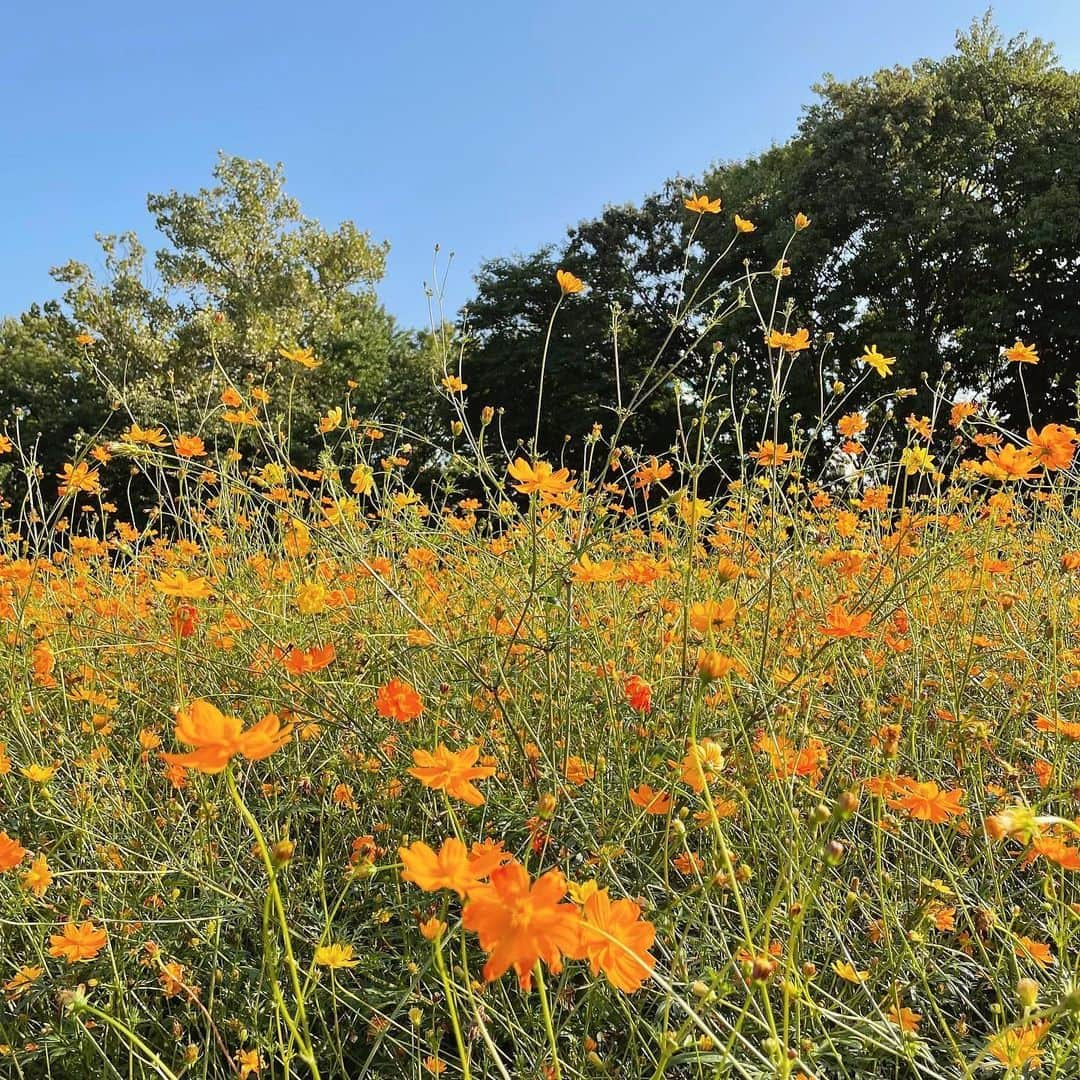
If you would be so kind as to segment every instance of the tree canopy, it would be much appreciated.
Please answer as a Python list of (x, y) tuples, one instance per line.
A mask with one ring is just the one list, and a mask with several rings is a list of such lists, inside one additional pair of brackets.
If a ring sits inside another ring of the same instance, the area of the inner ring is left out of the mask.
[[(302, 214), (298, 202), (285, 192), (283, 167), (221, 155), (213, 172), (215, 184), (190, 195), (174, 191), (148, 197), (147, 204), (164, 243), (149, 262), (147, 250), (134, 234), (99, 236), (103, 269), (72, 261), (51, 272), (64, 289), (62, 297), (0, 326), (0, 407), (8, 417), (18, 408), (23, 437), (46, 434), (37, 451), (41, 468), (52, 473), (71, 453), (80, 434), (118, 432), (131, 423), (166, 422), (191, 432), (226, 387), (259, 387), (298, 463), (310, 462), (319, 450), (318, 416), (346, 393), (359, 416), (421, 423), (430, 409), (431, 355), (421, 336), (401, 329), (377, 299), (375, 288), (384, 271), (386, 248), (348, 221), (331, 231)], [(310, 347), (319, 364), (296, 379), (297, 367), (280, 353)], [(209, 438), (226, 432), (223, 427), (196, 432)]]
[[(1062, 69), (1050, 45), (1022, 35), (1006, 42), (987, 17), (958, 35), (953, 54), (845, 82), (825, 77), (792, 139), (744, 161), (717, 164), (701, 177), (672, 182), (637, 206), (615, 207), (569, 230), (566, 241), (526, 257), (494, 260), (482, 267), (466, 319), (473, 345), (465, 368), (482, 401), (507, 405), (506, 427), (514, 439), (531, 436), (529, 417), (550, 310), (558, 294), (553, 271), (563, 265), (588, 282), (590, 291), (561, 313), (550, 349), (541, 442), (548, 450), (589, 430), (615, 399), (612, 305), (619, 311), (619, 363), (626, 381), (647, 368), (679, 311), (681, 263), (696, 216), (683, 210), (683, 194), (696, 190), (722, 199), (725, 214), (701, 216), (685, 275), (691, 285), (732, 241), (732, 211), (754, 224), (720, 272), (736, 291), (743, 260), (766, 269), (777, 261), (800, 211), (813, 220), (792, 247), (784, 294), (793, 300), (793, 321), (809, 328), (815, 341), (833, 335), (823, 375), (839, 378), (868, 343), (897, 358), (894, 384), (919, 390), (913, 411), (930, 398), (925, 384), (943, 378), (950, 393), (977, 396), (1014, 427), (1025, 426), (1030, 411), (1043, 422), (1068, 419), (1075, 411), (1075, 385), (1080, 373), (1080, 250), (1080, 74)], [(671, 439), (676, 385), (697, 396), (720, 338), (747, 352), (739, 367), (740, 394), (766, 393), (759, 324), (753, 308), (744, 308), (699, 341), (680, 333), (667, 350), (681, 365), (632, 433), (647, 451), (661, 450)], [(817, 366), (808, 361), (785, 388), (787, 411), (811, 422), (819, 411)], [(1000, 349), (1019, 339), (1037, 344), (1042, 362), (1024, 371), (1025, 382), (1010, 377)], [(854, 407), (864, 406), (878, 388), (870, 386)]]

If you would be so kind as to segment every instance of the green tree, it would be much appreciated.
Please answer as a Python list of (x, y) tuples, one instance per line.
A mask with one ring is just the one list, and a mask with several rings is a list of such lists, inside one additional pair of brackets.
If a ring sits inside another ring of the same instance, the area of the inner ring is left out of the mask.
[[(693, 217), (682, 210), (682, 195), (692, 187), (723, 198), (724, 214), (702, 217), (686, 280), (692, 284), (732, 239), (732, 211), (756, 223), (756, 231), (740, 237), (734, 265), (720, 267), (719, 278), (738, 277), (743, 257), (756, 270), (771, 268), (789, 240), (797, 211), (813, 219), (792, 245), (783, 296), (793, 302), (792, 320), (811, 329), (816, 343), (834, 334), (823, 375), (850, 381), (865, 344), (899, 358), (889, 386), (921, 389), (904, 409), (928, 411), (923, 372), (932, 384), (943, 375), (950, 392), (979, 395), (1015, 427), (1027, 426), (1026, 392), (1036, 422), (1065, 421), (1075, 414), (1075, 385), (1080, 369), (1080, 74), (1063, 70), (1049, 44), (1022, 36), (1005, 42), (987, 17), (958, 35), (954, 54), (846, 82), (825, 78), (792, 139), (748, 160), (720, 163), (696, 182), (672, 183), (637, 207), (615, 207), (569, 231), (566, 242), (524, 258), (492, 260), (478, 274), (476, 298), (465, 309), (474, 344), (465, 368), (473, 404), (503, 404), (510, 439), (531, 437), (537, 375), (550, 310), (557, 296), (553, 271), (563, 265), (590, 283), (590, 292), (563, 307), (550, 350), (541, 443), (550, 451), (566, 434), (581, 435), (615, 402), (611, 304), (621, 307), (620, 362), (630, 386), (668, 335), (679, 308), (682, 258)], [(748, 409), (748, 437), (755, 438), (755, 404), (768, 398), (768, 379), (757, 311), (749, 305), (693, 348), (694, 336), (679, 330), (668, 346), (687, 400), (700, 396), (717, 339), (742, 355), (735, 373), (738, 402)], [(820, 412), (818, 364), (806, 353), (785, 388), (784, 409), (811, 426)], [(672, 440), (675, 379), (627, 434), (646, 450), (661, 450)], [(999, 353), (1018, 338), (1036, 344), (1043, 361), (1019, 374)], [(862, 407), (883, 388), (874, 377), (849, 404)]]
[[(51, 480), (64, 460), (68, 458), (80, 433), (93, 433), (105, 424), (111, 414), (107, 394), (73, 340), (57, 340), (54, 320), (36, 306), (18, 318), (0, 320), (0, 394), (5, 432)], [(26, 489), (15, 453), (9, 452), (0, 458), (0, 488), (9, 498), (18, 499)]]
[[(103, 270), (97, 274), (83, 263), (71, 262), (52, 271), (65, 287), (62, 298), (5, 325), (0, 340), (0, 407), (8, 417), (16, 407), (28, 408), (38, 431), (49, 435), (41, 449), (43, 469), (53, 472), (71, 451), (75, 434), (103, 429), (114, 436), (133, 420), (143, 425), (163, 423), (211, 437), (226, 431), (219, 421), (203, 422), (217, 405), (223, 387), (258, 385), (268, 392), (279, 439), (289, 438), (291, 453), (299, 463), (313, 463), (321, 444), (316, 430), (319, 415), (348, 396), (358, 416), (425, 427), (431, 416), (418, 387), (430, 388), (433, 354), (415, 334), (403, 330), (380, 304), (374, 290), (384, 271), (386, 248), (348, 222), (331, 231), (303, 215), (296, 200), (285, 192), (283, 168), (221, 155), (213, 172), (215, 185), (192, 194), (150, 195), (147, 205), (164, 240), (148, 274), (148, 253), (135, 235), (100, 236)], [(309, 371), (279, 356), (280, 349), (311, 347), (321, 364)]]
[(564, 245), (546, 247), (530, 256), (488, 261), (477, 276), (477, 293), (463, 313), (462, 323), (468, 334), (465, 364), (471, 410), (476, 413), (486, 404), (501, 408), (501, 434), (509, 452), (534, 438), (541, 361), (553, 309), (560, 296), (555, 271), (566, 268), (587, 283), (586, 292), (566, 298), (555, 321), (548, 346), (539, 434), (540, 449), (558, 453), (566, 437), (580, 438), (599, 422), (609, 434), (619, 424), (618, 403), (628, 406), (642, 392), (648, 396), (625, 425), (622, 442), (653, 447), (670, 445), (675, 431), (676, 358), (682, 357), (677, 378), (692, 381), (701, 371), (707, 348), (692, 349), (693, 326), (672, 326), (671, 316), (679, 301), (685, 242), (681, 184), (670, 182), (660, 194), (645, 199), (640, 206), (608, 207), (599, 218), (570, 229)]
[(924, 371), (934, 382), (949, 364), (948, 386), (978, 395), (1015, 426), (1026, 426), (1028, 413), (1016, 368), (1000, 358), (1000, 348), (1018, 339), (1036, 343), (1043, 362), (1022, 372), (1036, 420), (1066, 420), (1074, 411), (1072, 389), (1080, 369), (1080, 182), (1080, 73), (1064, 71), (1049, 44), (1022, 35), (1006, 42), (987, 17), (958, 35), (954, 54), (843, 83), (829, 77), (814, 89), (821, 99), (807, 109), (794, 140), (755, 159), (714, 169), (705, 182), (734, 205), (747, 206), (761, 226), (753, 238), (760, 250), (775, 249), (790, 232), (792, 215), (803, 210), (814, 222), (793, 248), (791, 281), (798, 315), (819, 332), (835, 332), (838, 358), (850, 361), (870, 342), (898, 358), (894, 382), (920, 388)]

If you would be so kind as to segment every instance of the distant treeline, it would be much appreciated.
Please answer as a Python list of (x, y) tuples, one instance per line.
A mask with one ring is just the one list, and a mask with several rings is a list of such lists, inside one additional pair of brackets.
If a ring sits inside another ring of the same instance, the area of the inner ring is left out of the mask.
[[(149, 196), (148, 207), (166, 244), (151, 259), (134, 235), (101, 237), (103, 270), (73, 262), (52, 271), (64, 295), (0, 323), (0, 416), (50, 475), (77, 454), (81, 439), (119, 434), (134, 421), (188, 431), (228, 383), (245, 393), (258, 386), (298, 464), (314, 464), (324, 444), (317, 418), (347, 397), (351, 416), (402, 428), (413, 445), (412, 467), (437, 471), (443, 458), (426, 448), (444, 441), (451, 417), (435, 387), (444, 374), (436, 337), (454, 333), (461, 348), (469, 411), (501, 407), (500, 432), (508, 449), (532, 439), (540, 355), (558, 290), (554, 271), (566, 267), (589, 286), (561, 311), (548, 350), (540, 448), (556, 455), (599, 423), (614, 428), (616, 337), (621, 388), (630, 395), (661, 348), (675, 370), (628, 422), (623, 442), (653, 453), (670, 447), (678, 418), (692, 414), (706, 377), (729, 378), (736, 353), (742, 403), (769, 397), (758, 313), (750, 302), (714, 328), (675, 318), (685, 292), (731, 243), (738, 213), (744, 230), (718, 269), (718, 305), (737, 299), (746, 270), (775, 267), (800, 211), (811, 219), (789, 251), (783, 301), (793, 303), (792, 324), (809, 328), (815, 347), (785, 389), (785, 412), (810, 427), (819, 411), (819, 377), (842, 380), (867, 343), (898, 359), (890, 386), (915, 389), (903, 411), (927, 411), (931, 386), (943, 378), (948, 392), (979, 398), (1013, 428), (1075, 417), (1080, 352), (1080, 74), (1062, 69), (1050, 44), (1022, 36), (1006, 42), (986, 18), (958, 36), (954, 53), (844, 83), (825, 77), (792, 138), (751, 159), (716, 165), (703, 176), (672, 180), (637, 205), (614, 206), (570, 229), (565, 239), (528, 256), (489, 260), (477, 273), (475, 294), (453, 327), (418, 332), (400, 328), (376, 299), (387, 248), (348, 222), (331, 232), (306, 217), (285, 190), (282, 168), (223, 155), (209, 190)], [(1036, 344), (1041, 362), (1010, 378), (999, 349), (1017, 339)], [(698, 216), (682, 205), (692, 192), (721, 199), (723, 212)], [(279, 352), (310, 347), (320, 365), (298, 374)], [(236, 430), (224, 425), (197, 434), (233, 442)], [(867, 407), (881, 388), (871, 384), (852, 408)]]

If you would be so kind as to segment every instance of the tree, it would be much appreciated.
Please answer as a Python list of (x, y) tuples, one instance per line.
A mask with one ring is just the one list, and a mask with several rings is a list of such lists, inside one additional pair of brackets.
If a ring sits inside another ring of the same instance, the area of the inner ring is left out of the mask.
[[(582, 437), (598, 422), (611, 434), (619, 422), (618, 403), (628, 406), (641, 391), (649, 395), (626, 423), (621, 442), (655, 448), (670, 445), (675, 432), (675, 378), (692, 381), (700, 374), (707, 348), (692, 349), (693, 326), (673, 326), (671, 317), (679, 301), (685, 242), (682, 183), (671, 181), (660, 194), (646, 198), (640, 206), (607, 207), (600, 218), (577, 225), (559, 248), (548, 246), (528, 257), (489, 260), (477, 276), (477, 293), (462, 315), (469, 342), (465, 360), (471, 410), (475, 413), (488, 404), (502, 408), (501, 429), (508, 451), (533, 440), (541, 362), (553, 310), (560, 294), (555, 271), (566, 268), (588, 284), (585, 292), (566, 298), (553, 325), (547, 353), (538, 446), (558, 453), (566, 437)], [(682, 358), (677, 375), (669, 371)]]
[[(17, 319), (0, 320), (0, 393), (7, 434), (17, 441), (47, 477), (54, 476), (64, 460), (68, 460), (78, 434), (96, 432), (111, 414), (106, 392), (73, 342), (56, 340), (53, 321), (36, 305)], [(12, 453), (0, 458), (0, 489), (11, 499), (19, 499), (24, 487)]]
[[(813, 222), (793, 243), (782, 297), (793, 300), (793, 320), (811, 329), (816, 344), (834, 334), (823, 375), (850, 381), (865, 344), (899, 358), (890, 385), (921, 390), (904, 408), (928, 411), (923, 372), (932, 384), (944, 375), (948, 391), (978, 396), (1016, 428), (1028, 424), (1024, 388), (1037, 421), (1065, 421), (1075, 413), (1075, 385), (1080, 370), (1080, 121), (1080, 74), (1062, 69), (1049, 45), (1023, 35), (1005, 43), (987, 17), (957, 36), (955, 53), (847, 82), (825, 78), (792, 139), (744, 161), (720, 163), (698, 181), (671, 182), (639, 206), (615, 207), (569, 231), (566, 242), (523, 258), (491, 260), (477, 276), (477, 295), (466, 310), (474, 344), (465, 369), (474, 404), (504, 404), (510, 438), (530, 439), (539, 365), (550, 311), (557, 296), (553, 271), (563, 265), (588, 282), (591, 291), (563, 306), (550, 348), (541, 443), (550, 450), (567, 434), (580, 435), (616, 400), (610, 305), (621, 307), (620, 362), (628, 385), (643, 371), (680, 310), (680, 270), (692, 216), (683, 213), (682, 195), (693, 188), (723, 198), (724, 214), (702, 216), (686, 278), (691, 286), (731, 242), (733, 211), (755, 223), (757, 230), (740, 237), (733, 267), (720, 267), (720, 277), (737, 277), (744, 257), (754, 269), (772, 267), (790, 238), (795, 214), (803, 211)], [(738, 398), (754, 420), (755, 403), (768, 397), (768, 378), (758, 314), (752, 307), (735, 312), (693, 349), (694, 336), (679, 330), (667, 347), (688, 401), (700, 396), (716, 340), (742, 354), (735, 374)], [(672, 382), (630, 429), (628, 440), (653, 453), (669, 444), (674, 424)], [(820, 412), (817, 364), (805, 353), (785, 389), (784, 410), (811, 426)], [(1018, 339), (1036, 344), (1043, 362), (1024, 370), (1024, 385), (999, 352)], [(849, 404), (864, 407), (882, 386), (869, 381)]]
[(923, 371), (934, 381), (949, 363), (948, 386), (980, 395), (1016, 427), (1028, 423), (1023, 386), (999, 351), (1017, 339), (1036, 343), (1043, 362), (1023, 372), (1032, 411), (1043, 421), (1067, 419), (1074, 410), (1070, 386), (1080, 371), (1080, 312), (1073, 298), (1080, 293), (1080, 73), (1062, 70), (1050, 45), (1022, 35), (1006, 43), (987, 17), (957, 36), (956, 53), (843, 83), (829, 77), (815, 89), (821, 100), (808, 108), (793, 141), (745, 163), (719, 167), (706, 178), (707, 186), (755, 210), (759, 244), (777, 246), (788, 234), (793, 213), (804, 210), (814, 223), (794, 247), (792, 284), (798, 312), (819, 332), (835, 332), (840, 359), (856, 357), (868, 342), (897, 357), (896, 384), (921, 387)]
[[(384, 271), (386, 249), (347, 221), (331, 232), (301, 213), (298, 202), (285, 192), (283, 168), (221, 155), (213, 172), (215, 185), (192, 194), (150, 195), (147, 205), (166, 244), (153, 256), (154, 284), (148, 284), (147, 251), (134, 234), (99, 237), (104, 262), (101, 275), (74, 261), (52, 271), (65, 288), (62, 298), (5, 325), (0, 338), (0, 409), (29, 408), (39, 431), (49, 433), (41, 464), (50, 473), (71, 453), (75, 433), (103, 429), (114, 437), (133, 420), (143, 425), (163, 423), (211, 437), (226, 430), (212, 415), (225, 386), (259, 386), (269, 394), (271, 414), (297, 463), (312, 464), (322, 444), (317, 435), (318, 416), (348, 395), (358, 416), (393, 421), (426, 418), (419, 396), (403, 381), (403, 372), (431, 382), (432, 356), (416, 335), (402, 330), (379, 303), (374, 290)], [(279, 350), (310, 346), (321, 365), (308, 371), (281, 357)]]

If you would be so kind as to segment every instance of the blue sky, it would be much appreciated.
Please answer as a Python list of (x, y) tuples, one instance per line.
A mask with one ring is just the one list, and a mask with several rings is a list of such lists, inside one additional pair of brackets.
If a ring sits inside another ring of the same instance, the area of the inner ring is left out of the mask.
[[(838, 0), (668, 4), (635, 0), (459, 0), (455, 3), (316, 0), (303, 4), (190, 0), (182, 4), (54, 1), (6, 4), (0, 19), (0, 255), (0, 316), (56, 294), (47, 269), (72, 257), (98, 264), (94, 233), (134, 229), (154, 247), (145, 193), (204, 186), (218, 150), (285, 163), (290, 189), (308, 214), (331, 226), (348, 217), (392, 246), (381, 297), (402, 322), (425, 325), (433, 245), (455, 253), (445, 297), (452, 310), (469, 295), (472, 274), (484, 258), (533, 249), (606, 204), (635, 200), (675, 173), (693, 174), (715, 160), (743, 157), (791, 134), (814, 81), (827, 71), (844, 78), (950, 51), (954, 33), (986, 9), (981, 0)], [(1080, 68), (1080, 4), (1075, 0), (1004, 0), (995, 6), (997, 22), (1008, 35), (1024, 30), (1054, 41), (1066, 66)]]

